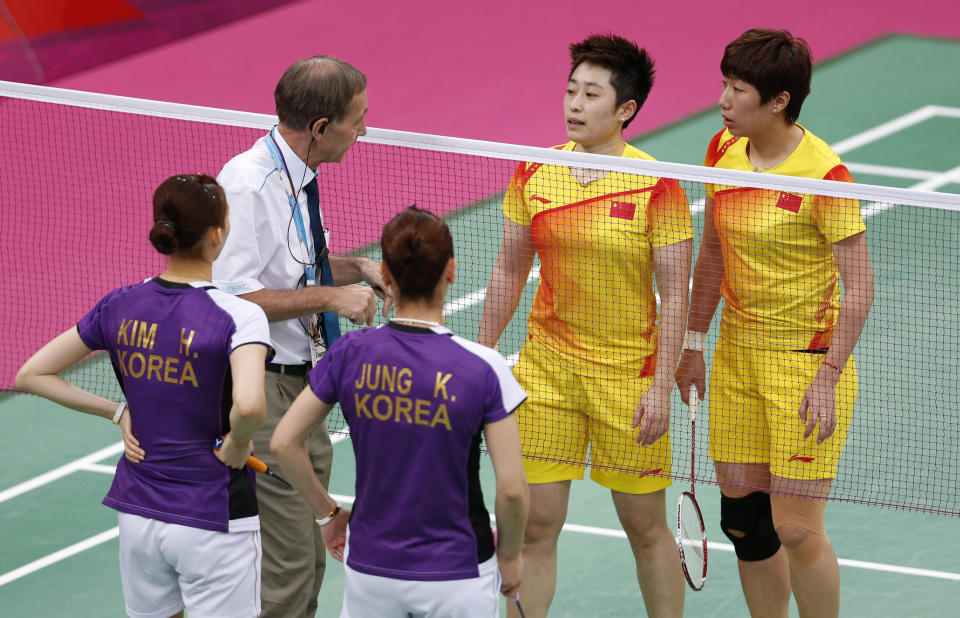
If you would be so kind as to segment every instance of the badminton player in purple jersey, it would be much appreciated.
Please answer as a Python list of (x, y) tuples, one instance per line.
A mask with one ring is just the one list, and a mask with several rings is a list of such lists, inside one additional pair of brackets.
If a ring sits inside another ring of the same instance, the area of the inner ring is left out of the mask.
[[(384, 326), (352, 332), (340, 338), (310, 373), (310, 386), (297, 398), (276, 429), (270, 447), (287, 476), (317, 514), (328, 549), (335, 558), (346, 561), (346, 582), (341, 616), (357, 617), (498, 616), (498, 590), (511, 598), (519, 592), (522, 569), (520, 550), (528, 508), (528, 490), (522, 466), (518, 428), (513, 413), (526, 397), (498, 352), (456, 336), (441, 325), (444, 297), (455, 276), (452, 238), (445, 223), (430, 212), (409, 206), (386, 225), (381, 240), (383, 277), (397, 300), (397, 316)], [(338, 505), (317, 479), (304, 448), (305, 439), (338, 401), (349, 425), (356, 458), (356, 496), (353, 513)], [(499, 543), (496, 548), (479, 483), (481, 432), (485, 435), (497, 483), (496, 509)]]
[[(121, 576), (127, 615), (147, 618), (189, 615), (230, 617), (257, 616), (260, 609), (260, 531), (253, 472), (243, 467), (252, 450), (251, 438), (265, 418), (264, 369), (270, 346), (266, 314), (257, 306), (211, 286), (211, 266), (228, 236), (227, 203), (222, 188), (210, 176), (182, 175), (165, 180), (154, 193), (151, 241), (159, 253), (171, 255), (168, 268), (159, 276), (109, 292), (75, 325), (44, 346), (18, 371), (16, 386), (79, 411), (107, 418), (121, 425), (126, 450), (103, 504), (118, 511)], [(57, 376), (95, 350), (106, 350), (128, 401), (118, 404), (78, 388)], [(221, 450), (213, 451), (213, 440), (225, 434)]]

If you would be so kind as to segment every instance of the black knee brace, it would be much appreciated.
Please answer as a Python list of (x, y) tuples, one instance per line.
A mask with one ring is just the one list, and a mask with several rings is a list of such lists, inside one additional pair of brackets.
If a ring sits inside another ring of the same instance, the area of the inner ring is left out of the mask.
[[(731, 540), (738, 558), (743, 561), (760, 561), (773, 556), (782, 545), (774, 529), (769, 493), (755, 492), (741, 498), (732, 498), (722, 495), (721, 500), (721, 528), (726, 536)], [(735, 535), (730, 531), (738, 531), (742, 536)]]

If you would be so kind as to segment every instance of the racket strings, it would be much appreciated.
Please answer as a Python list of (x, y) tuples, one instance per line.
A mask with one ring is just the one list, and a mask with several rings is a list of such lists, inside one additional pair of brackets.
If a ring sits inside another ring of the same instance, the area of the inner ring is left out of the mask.
[(685, 574), (689, 583), (694, 590), (700, 590), (705, 580), (706, 572), (706, 534), (701, 514), (692, 495), (685, 493), (681, 496), (678, 511), (678, 543)]
[(704, 531), (701, 525), (700, 517), (690, 499), (684, 499), (681, 509), (681, 542), (684, 546), (685, 554), (688, 549), (694, 551), (702, 562), (703, 557), (703, 551)]

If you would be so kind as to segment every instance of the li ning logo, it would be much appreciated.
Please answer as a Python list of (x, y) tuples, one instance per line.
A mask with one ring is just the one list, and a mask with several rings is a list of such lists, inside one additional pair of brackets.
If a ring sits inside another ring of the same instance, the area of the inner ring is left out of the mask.
[(804, 463), (811, 463), (815, 461), (815, 457), (811, 457), (796, 455), (792, 455), (788, 460), (788, 462), (792, 462), (797, 461)]

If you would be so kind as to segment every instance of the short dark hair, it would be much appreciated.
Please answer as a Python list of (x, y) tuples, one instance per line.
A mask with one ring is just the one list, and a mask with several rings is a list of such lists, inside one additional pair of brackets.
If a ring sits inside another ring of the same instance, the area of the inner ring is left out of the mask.
[(153, 215), (154, 225), (149, 234), (150, 241), (159, 253), (167, 255), (181, 253), (191, 256), (199, 256), (201, 240), (210, 227), (224, 227), (227, 214), (227, 204), (224, 191), (213, 177), (201, 174), (173, 176), (164, 181), (156, 190), (153, 197)]
[(366, 76), (350, 64), (331, 56), (316, 56), (297, 61), (286, 70), (277, 84), (275, 91), (276, 112), (281, 124), (295, 130), (309, 130), (319, 118), (328, 118), (331, 123), (339, 121), (344, 115), (353, 98), (366, 89)]
[(410, 299), (430, 299), (441, 277), (454, 254), (452, 236), (448, 227), (442, 219), (431, 212), (412, 205), (403, 210), (384, 226), (381, 239), (382, 257), (397, 284), (400, 297)]
[(616, 107), (632, 99), (636, 101), (637, 109), (632, 116), (624, 122), (623, 127), (627, 127), (646, 100), (653, 85), (655, 73), (654, 62), (647, 50), (639, 48), (637, 44), (619, 36), (611, 34), (606, 35), (594, 34), (580, 42), (570, 44), (571, 66), (568, 80), (580, 64), (587, 63), (608, 69), (611, 73), (611, 84), (616, 93)]
[(785, 119), (792, 124), (798, 119), (803, 102), (810, 92), (812, 69), (812, 54), (806, 41), (793, 35), (786, 30), (762, 29), (757, 28), (746, 31), (735, 40), (726, 46), (721, 63), (721, 71), (724, 76), (742, 80), (754, 86), (759, 92), (763, 105), (785, 90), (791, 95), (785, 111)]

